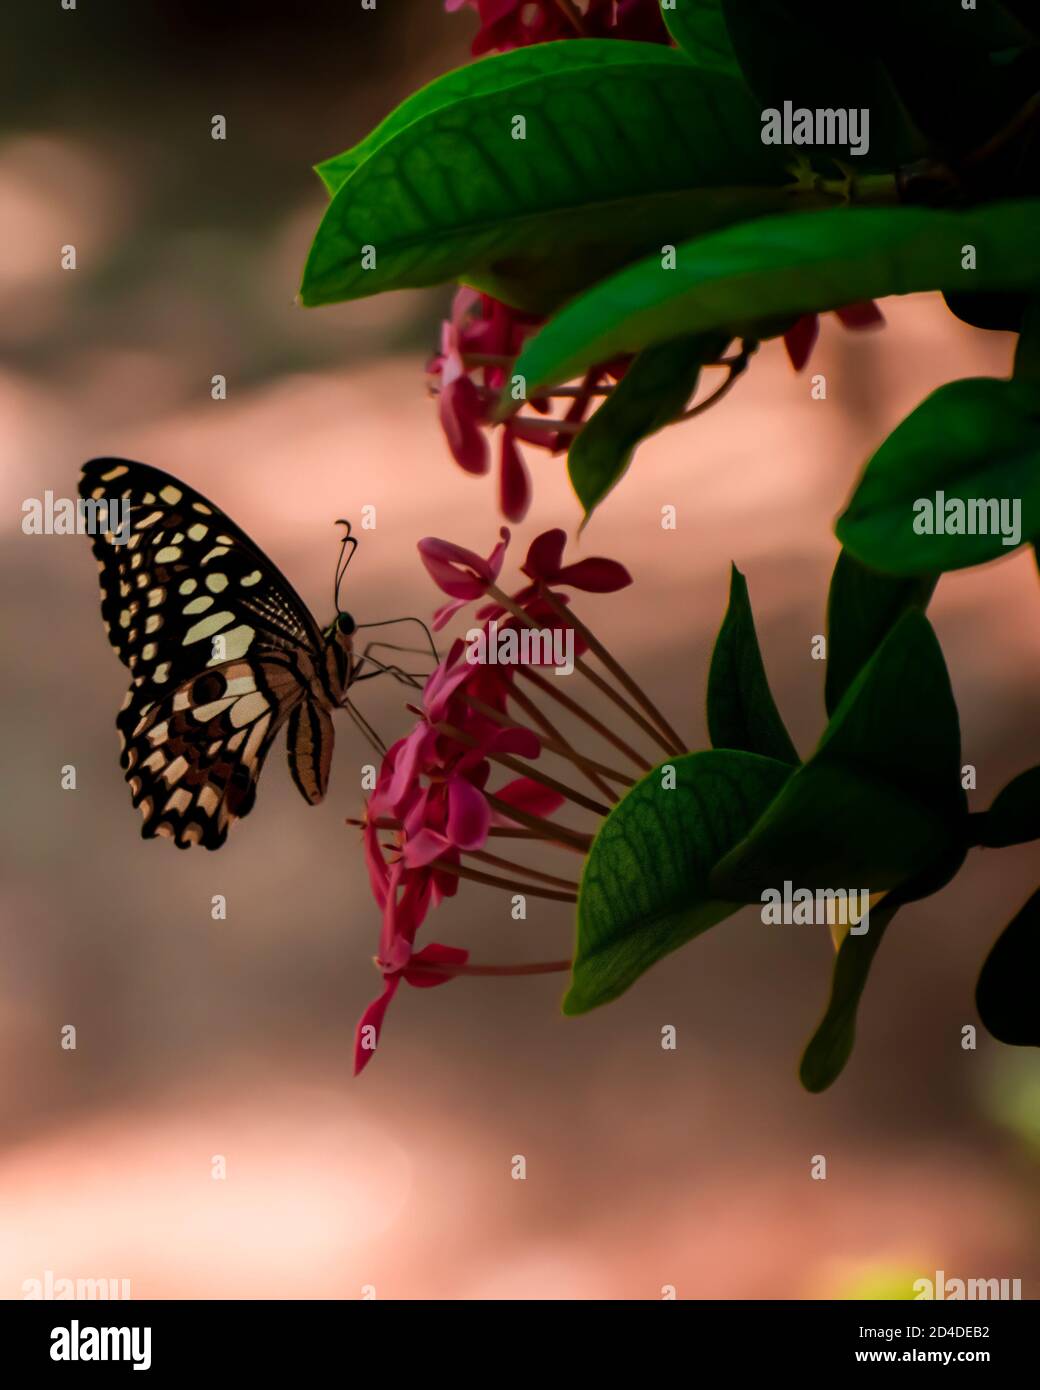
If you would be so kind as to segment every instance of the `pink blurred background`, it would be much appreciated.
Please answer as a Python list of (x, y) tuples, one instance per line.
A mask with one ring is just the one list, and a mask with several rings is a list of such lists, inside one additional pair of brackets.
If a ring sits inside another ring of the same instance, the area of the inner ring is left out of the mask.
[[(449, 459), (422, 376), (450, 293), (405, 294), (309, 312), (292, 301), (324, 194), (307, 165), (347, 146), (420, 82), (466, 59), (473, 20), (418, 3), (366, 12), (318, 2), (301, 18), (273, 5), (129, 7), (27, 15), (24, 68), (3, 100), (0, 429), (5, 627), (0, 1180), (0, 1295), (20, 1299), (27, 1278), (130, 1278), (134, 1297), (360, 1297), (367, 1285), (381, 1298), (657, 1298), (668, 1284), (683, 1298), (905, 1297), (917, 1277), (1021, 1277), (1026, 1298), (1037, 1290), (1040, 1067), (980, 1033), (976, 1052), (959, 1046), (984, 952), (1036, 884), (1036, 848), (974, 853), (952, 886), (902, 914), (879, 952), (847, 1073), (822, 1097), (801, 1091), (795, 1066), (825, 1002), (833, 951), (825, 930), (764, 927), (746, 911), (655, 967), (619, 1002), (578, 1020), (561, 1017), (562, 977), (460, 980), (439, 991), (401, 990), (372, 1066), (351, 1079), (353, 1024), (380, 984), (371, 962), (379, 929), (354, 828), (368, 748), (341, 719), (329, 798), (315, 811), (299, 800), (278, 747), (264, 772), (257, 808), (217, 856), (142, 840), (118, 764), (113, 722), (127, 679), (100, 626), (95, 568), (86, 538), (22, 535), (23, 499), (74, 495), (80, 462), (101, 452), (143, 459), (183, 477), (228, 510), (287, 573), (322, 623), (330, 617), (336, 517), (377, 506), (343, 596), (360, 621), (430, 611), (439, 602), (414, 549), (430, 533), (488, 552), (497, 530), (493, 482), (464, 476)], [(772, 343), (721, 407), (652, 441), (571, 553), (612, 555), (637, 579), (621, 595), (581, 597), (578, 608), (695, 747), (705, 746), (704, 685), (733, 559), (747, 574), (773, 690), (803, 754), (823, 729), (823, 665), (810, 659), (837, 550), (831, 526), (870, 450), (926, 392), (954, 376), (1007, 372), (1011, 339), (965, 328), (932, 296), (885, 302), (886, 329), (853, 336), (828, 319), (811, 368), (828, 379), (822, 403)], [(962, 712), (964, 760), (978, 767), (977, 809), (1037, 755), (1037, 569), (1024, 551), (999, 564), (945, 578), (932, 607)], [(556, 958), (571, 950), (571, 915), (563, 904), (537, 903), (519, 924), (496, 892), (468, 883), (423, 929), (487, 962)], [(532, 455), (536, 503), (514, 542), (514, 561), (539, 530), (580, 521), (561, 460)], [(373, 680), (358, 702), (388, 742), (410, 724), (400, 686)], [(210, 140), (212, 114), (227, 115), (228, 141)], [(212, 374), (227, 375), (228, 400), (210, 399)], [(78, 269), (58, 269), (65, 243), (77, 245)], [(678, 530), (660, 530), (663, 504), (678, 508)], [(75, 764), (77, 790), (60, 790), (60, 767)], [(678, 1028), (677, 1051), (661, 1051), (662, 1025)], [(808, 1177), (815, 1154), (828, 1158), (826, 1182)], [(209, 916), (214, 893), (227, 896), (227, 921)], [(63, 1025), (76, 1025), (77, 1050), (60, 1048)], [(226, 1157), (227, 1180), (210, 1177), (215, 1154)], [(510, 1178), (516, 1154), (527, 1159), (526, 1181)]]

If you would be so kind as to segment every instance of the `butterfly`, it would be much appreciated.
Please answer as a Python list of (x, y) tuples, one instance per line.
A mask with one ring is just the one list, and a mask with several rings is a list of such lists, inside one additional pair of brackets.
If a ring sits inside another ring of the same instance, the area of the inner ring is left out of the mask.
[(383, 671), (400, 672), (354, 650), (355, 620), (338, 606), (339, 584), (357, 545), (347, 522), (336, 577), (336, 618), (322, 631), (285, 576), (226, 514), (183, 482), (149, 465), (116, 458), (96, 458), (83, 465), (79, 495), (101, 517), (92, 542), (99, 570), (102, 616), (112, 645), (131, 674), (131, 685), (116, 721), (121, 743), (121, 762), (134, 804), (143, 814), (142, 836), (171, 838), (180, 849), (199, 843), (212, 851), (223, 845), (231, 825), (252, 810), (263, 763), (280, 728), (288, 724), (288, 762), (293, 780), (307, 803), (318, 804), (326, 794), (334, 741), (332, 712), (344, 706), (371, 737), (373, 732), (349, 702), (348, 691), (356, 681)]

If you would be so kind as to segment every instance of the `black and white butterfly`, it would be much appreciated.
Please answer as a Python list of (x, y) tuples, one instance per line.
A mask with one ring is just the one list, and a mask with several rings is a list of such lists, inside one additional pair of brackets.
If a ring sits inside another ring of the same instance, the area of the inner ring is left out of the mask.
[[(106, 519), (92, 541), (100, 573), (102, 616), (111, 642), (133, 679), (116, 721), (121, 740), (121, 762), (135, 805), (144, 813), (143, 836), (167, 836), (183, 849), (197, 843), (214, 850), (224, 843), (231, 824), (251, 811), (263, 762), (279, 729), (288, 722), (288, 759), (293, 780), (307, 802), (317, 805), (326, 793), (334, 739), (332, 711), (345, 707), (370, 737), (373, 733), (348, 700), (354, 682), (386, 670), (415, 682), (411, 675), (353, 650), (357, 623), (342, 610), (323, 631), (283, 574), (221, 510), (178, 479), (148, 465), (115, 458), (98, 458), (85, 463), (78, 491), (83, 501), (118, 503), (95, 512)], [(356, 543), (347, 525), (336, 578), (336, 593)]]

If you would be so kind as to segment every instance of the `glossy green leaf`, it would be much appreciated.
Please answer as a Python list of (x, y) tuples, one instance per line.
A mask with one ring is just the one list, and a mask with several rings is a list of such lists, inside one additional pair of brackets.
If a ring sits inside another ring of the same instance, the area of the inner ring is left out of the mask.
[(1030, 769), (1016, 777), (999, 793), (988, 812), (983, 818), (979, 843), (988, 847), (1003, 847), (1040, 839), (1040, 766)]
[(707, 712), (709, 733), (713, 747), (744, 750), (796, 766), (800, 761), (770, 691), (759, 646), (745, 578), (734, 564), (731, 569), (731, 582), (728, 608), (713, 650), (708, 681)]
[(703, 363), (714, 359), (726, 348), (726, 340), (716, 334), (659, 345), (638, 355), (606, 400), (575, 437), (568, 454), (568, 474), (585, 513), (583, 525), (628, 469), (634, 449), (640, 441), (673, 422), (694, 393)]
[(962, 568), (999, 558), (1040, 533), (1040, 391), (1031, 384), (980, 377), (949, 383), (933, 393), (895, 429), (872, 457), (836, 530), (839, 540), (863, 563), (890, 574), (919, 575)]
[(825, 699), (828, 716), (832, 715), (855, 678), (903, 613), (910, 607), (926, 609), (937, 582), (935, 575), (906, 579), (881, 574), (863, 565), (846, 550), (841, 550), (832, 576), (828, 600), (828, 624)]
[[(846, 208), (765, 218), (732, 226), (678, 246), (675, 269), (665, 270), (657, 256), (639, 261), (574, 299), (525, 345), (516, 368), (526, 378), (528, 394), (575, 377), (591, 365), (688, 333), (722, 331), (732, 337), (757, 335), (749, 329), (759, 322), (830, 310), (861, 300), (932, 289), (1040, 289), (1040, 202), (1027, 201), (954, 212), (914, 208)], [(962, 248), (969, 243), (977, 249), (976, 270), (962, 269)]]
[(811, 759), (798, 769), (747, 837), (717, 865), (711, 876), (711, 891), (730, 900), (759, 901), (764, 890), (779, 888), (787, 879), (800, 888), (853, 887), (873, 893), (892, 888), (957, 853), (966, 835), (966, 802), (960, 779), (960, 738), (957, 711), (939, 644), (924, 614), (913, 608), (905, 613), (846, 692)]
[(997, 940), (983, 966), (976, 989), (976, 1004), (980, 1018), (989, 1032), (1001, 1042), (1019, 1046), (1040, 1046), (1040, 889), (1027, 902)]
[[(714, 899), (707, 886), (710, 869), (747, 831), (790, 776), (790, 766), (750, 754), (727, 751), (708, 751), (685, 755), (655, 769), (627, 793), (601, 825), (586, 862), (578, 902), (578, 933), (571, 987), (562, 1007), (567, 1014), (580, 1014), (620, 996), (653, 963), (737, 910), (739, 903)], [(669, 788), (662, 769), (673, 768), (675, 785)]]
[(857, 1012), (875, 955), (885, 932), (901, 904), (895, 894), (890, 894), (870, 910), (867, 932), (859, 935), (846, 933), (836, 954), (829, 1001), (824, 1016), (804, 1052), (800, 1067), (800, 1078), (803, 1086), (811, 1092), (819, 1092), (830, 1086), (843, 1070), (853, 1050)]
[[(533, 45), (511, 52), (508, 63), (502, 63), (497, 56), (485, 56), (439, 77), (408, 97), (361, 141), (347, 151), (319, 163), (315, 169), (331, 195), (335, 194), (351, 174), (371, 155), (395, 136), (422, 118), (466, 100), (498, 95), (517, 88), (523, 94), (530, 83), (566, 70), (578, 58), (579, 69), (587, 66), (587, 59), (575, 50), (574, 42), (560, 41)], [(609, 70), (615, 59), (620, 59), (623, 66), (631, 61), (630, 54), (619, 49), (616, 53), (602, 49), (601, 60)]]
[(722, 0), (675, 0), (672, 7), (661, 6), (662, 17), (670, 34), (687, 56), (700, 67), (716, 69), (735, 76), (741, 76), (741, 70), (732, 46), (722, 11)]
[(790, 179), (782, 152), (761, 144), (758, 106), (741, 82), (720, 72), (697, 69), (683, 54), (660, 45), (612, 40), (577, 40), (538, 46), (540, 68), (533, 70), (532, 50), (522, 49), (484, 59), (477, 93), (459, 96), (457, 74), (439, 80), (452, 89), (444, 105), (435, 82), (409, 114), (393, 116), (337, 189), (317, 232), (304, 273), (300, 300), (308, 305), (336, 302), (398, 288), (428, 286), (458, 277), (518, 307), (543, 312), (633, 257), (708, 229), (786, 206)]

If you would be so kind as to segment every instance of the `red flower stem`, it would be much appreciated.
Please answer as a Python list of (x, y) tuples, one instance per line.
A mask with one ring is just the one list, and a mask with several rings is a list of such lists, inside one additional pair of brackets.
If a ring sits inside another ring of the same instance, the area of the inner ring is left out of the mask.
[(536, 831), (546, 839), (584, 855), (588, 853), (592, 842), (592, 836), (568, 827), (558, 825), (551, 821), (524, 811), (491, 793), (485, 791), (484, 796), (490, 806), (505, 818)]
[[(539, 673), (530, 668), (519, 667), (517, 672), (533, 683), (548, 696), (554, 699), (570, 712), (579, 718), (620, 752), (631, 759), (641, 771), (649, 771), (652, 765), (625, 741)], [(517, 698), (518, 693), (514, 686), (513, 697)]]
[[(669, 755), (683, 751), (676, 735), (677, 747), (670, 744), (662, 733), (650, 723), (606, 681), (588, 666), (580, 656), (574, 658), (574, 667), (624, 712), (654, 741)], [(554, 603), (548, 590), (541, 584), (541, 595), (549, 599), (555, 611), (562, 616), (567, 625), (577, 629), (601, 659), (604, 649), (595, 640), (587, 628), (577, 620), (574, 614)], [(539, 625), (505, 593), (492, 584), (488, 586), (487, 593), (498, 603), (516, 616), (532, 629)], [(622, 683), (634, 685), (627, 676), (622, 673)]]
[[(610, 808), (546, 774), (540, 772), (524, 761), (507, 754), (488, 752), (483, 755), (489, 760), (500, 764), (519, 774), (545, 786), (585, 809), (604, 817), (609, 813)], [(480, 748), (480, 742), (442, 720), (433, 726), (437, 731), (472, 748)]]
[(413, 968), (428, 973), (449, 976), (519, 976), (552, 973), (570, 970), (571, 960), (563, 960), (509, 965), (471, 965), (467, 964), (453, 965), (446, 963), (421, 962)]
[(671, 751), (681, 753), (686, 751), (684, 742), (643, 690), (628, 674), (580, 619), (561, 605), (555, 595), (543, 584), (540, 589), (548, 604), (561, 620), (571, 623), (607, 668), (656, 723), (672, 743)]
[[(528, 716), (549, 736), (541, 739), (544, 749), (570, 761), (586, 774), (599, 791), (613, 802), (617, 802), (618, 796), (599, 774), (610, 777), (626, 785), (632, 785), (634, 779), (579, 754), (570, 747), (548, 719), (532, 701), (510, 689), (510, 697), (520, 703), (522, 709), (526, 703)], [(521, 729), (526, 727), (482, 701), (467, 696), (468, 705), (502, 727)]]
[(486, 851), (464, 851), (467, 857), (519, 874), (524, 874), (553, 886), (577, 892), (579, 886), (577, 882), (553, 875), (490, 853)]
[(445, 873), (483, 884), (504, 889), (511, 893), (520, 893), (530, 896), (554, 901), (577, 902), (576, 886), (568, 891), (558, 891), (523, 882), (518, 882), (488, 874), (440, 859), (435, 859), (431, 866)]
[[(570, 435), (576, 434), (584, 427), (582, 422), (572, 422), (564, 420), (550, 419), (542, 419), (535, 416), (526, 415), (522, 417), (522, 422), (525, 428), (548, 433), (552, 432)], [(515, 413), (510, 418), (516, 419)], [(493, 591), (489, 588), (488, 593)]]

